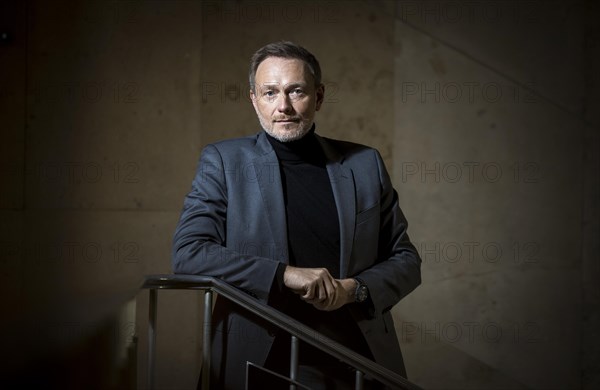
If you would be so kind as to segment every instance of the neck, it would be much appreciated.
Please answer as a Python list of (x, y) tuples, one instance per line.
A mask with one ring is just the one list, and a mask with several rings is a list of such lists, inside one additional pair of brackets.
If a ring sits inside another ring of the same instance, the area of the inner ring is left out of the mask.
[(314, 124), (310, 131), (302, 138), (294, 141), (282, 142), (276, 139), (267, 133), (266, 134), (268, 139), (280, 161), (302, 161), (318, 165), (323, 165), (325, 161), (325, 157), (315, 133)]

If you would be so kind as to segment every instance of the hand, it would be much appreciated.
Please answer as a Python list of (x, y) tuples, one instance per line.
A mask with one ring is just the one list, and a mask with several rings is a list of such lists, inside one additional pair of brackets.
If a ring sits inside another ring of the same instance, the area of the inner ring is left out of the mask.
[(355, 301), (355, 292), (357, 285), (356, 279), (334, 279), (334, 295), (330, 297), (328, 300), (320, 302), (311, 302), (315, 308), (325, 311), (330, 311), (338, 309), (348, 303), (351, 303)]
[(285, 286), (291, 289), (295, 293), (300, 295), (303, 300), (311, 302), (321, 302), (325, 301), (334, 294), (334, 287), (333, 285), (335, 280), (326, 268), (303, 268), (287, 266), (284, 272), (284, 282)]
[(311, 304), (316, 308), (320, 310), (329, 311), (335, 310), (346, 304), (354, 301), (356, 286), (356, 281), (353, 279), (334, 279), (326, 268), (303, 268), (287, 266), (284, 272), (284, 284), (295, 293), (300, 295), (301, 299)]

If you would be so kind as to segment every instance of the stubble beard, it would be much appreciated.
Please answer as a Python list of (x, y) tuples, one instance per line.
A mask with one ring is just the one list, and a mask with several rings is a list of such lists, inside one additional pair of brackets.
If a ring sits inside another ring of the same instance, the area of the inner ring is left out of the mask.
[[(273, 122), (268, 121), (260, 116), (258, 118), (262, 128), (271, 136), (277, 140), (281, 142), (290, 142), (298, 140), (304, 137), (310, 130), (312, 126), (312, 123), (306, 123), (305, 121), (301, 121), (292, 125), (287, 125), (282, 127)], [(280, 128), (276, 129), (276, 126)]]

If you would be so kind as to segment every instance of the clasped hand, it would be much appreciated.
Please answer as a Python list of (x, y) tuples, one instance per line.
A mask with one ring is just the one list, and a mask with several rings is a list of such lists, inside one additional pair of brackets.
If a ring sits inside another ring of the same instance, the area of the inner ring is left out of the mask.
[(335, 310), (346, 304), (354, 301), (354, 293), (356, 286), (356, 281), (353, 279), (334, 279), (326, 268), (302, 268), (290, 266), (286, 266), (284, 274), (284, 284), (295, 293), (299, 295), (302, 300), (313, 305), (316, 309), (327, 311)]

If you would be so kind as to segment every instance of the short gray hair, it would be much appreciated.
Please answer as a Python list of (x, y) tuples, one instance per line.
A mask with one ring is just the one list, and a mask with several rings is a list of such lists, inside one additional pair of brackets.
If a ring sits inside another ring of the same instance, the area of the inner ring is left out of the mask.
[(249, 81), (251, 90), (255, 92), (255, 77), (258, 66), (266, 59), (269, 57), (276, 57), (302, 60), (305, 63), (313, 77), (315, 82), (315, 86), (319, 86), (321, 83), (321, 71), (319, 63), (315, 56), (303, 47), (292, 42), (286, 41), (281, 41), (268, 44), (264, 46), (255, 52), (251, 59), (249, 74)]

